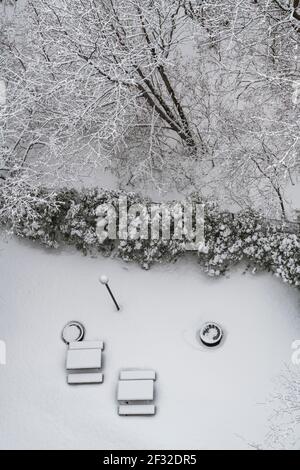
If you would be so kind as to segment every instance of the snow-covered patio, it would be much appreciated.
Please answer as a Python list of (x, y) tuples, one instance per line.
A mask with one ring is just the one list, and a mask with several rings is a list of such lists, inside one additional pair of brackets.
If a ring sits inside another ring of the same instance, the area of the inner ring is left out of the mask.
[[(300, 336), (299, 293), (270, 275), (242, 275), (242, 268), (234, 271), (225, 279), (210, 279), (202, 274), (195, 261), (188, 257), (175, 264), (157, 266), (146, 272), (135, 265), (101, 257), (96, 258), (84, 257), (70, 250), (56, 251), (45, 250), (28, 242), (11, 239), (0, 244), (0, 338), (7, 344), (7, 366), (0, 366), (0, 448), (20, 448), (175, 449), (246, 448), (252, 443), (262, 443), (268, 427), (269, 407), (264, 404), (274, 388), (273, 379), (291, 359), (291, 343)], [(64, 366), (66, 347), (60, 337), (62, 328), (70, 320), (81, 320), (87, 328), (86, 340), (100, 339), (105, 341), (104, 383), (100, 385), (67, 386)], [(119, 417), (117, 413), (116, 390), (119, 368), (143, 367), (157, 370), (156, 395), (157, 415), (153, 417)], [(204, 321), (215, 320), (223, 326), (226, 340), (215, 350), (206, 350), (197, 342), (196, 333)], [(98, 277), (105, 272), (110, 278), (112, 287), (123, 307), (119, 313), (115, 311), (104, 287), (99, 284)]]

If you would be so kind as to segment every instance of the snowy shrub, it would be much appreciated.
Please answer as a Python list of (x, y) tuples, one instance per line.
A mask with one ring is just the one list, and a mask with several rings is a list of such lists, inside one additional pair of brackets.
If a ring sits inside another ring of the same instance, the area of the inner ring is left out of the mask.
[[(147, 270), (154, 262), (168, 262), (175, 261), (186, 252), (184, 240), (142, 239), (112, 240), (108, 237), (100, 238), (97, 233), (97, 209), (100, 205), (107, 204), (117, 209), (120, 196), (126, 196), (128, 205), (137, 204), (150, 205), (151, 201), (134, 194), (99, 189), (85, 190), (63, 189), (51, 194), (43, 187), (29, 192), (24, 205), (24, 199), (2, 218), (2, 224), (18, 236), (38, 241), (44, 245), (53, 248), (66, 244), (75, 247), (85, 254), (99, 252), (107, 256), (113, 254), (126, 261), (136, 261)], [(206, 273), (210, 276), (221, 276), (232, 266), (244, 260), (252, 271), (263, 270), (271, 272), (288, 284), (300, 287), (300, 242), (299, 233), (294, 233), (283, 223), (272, 224), (253, 211), (244, 211), (234, 215), (227, 212), (221, 212), (214, 203), (205, 203), (205, 235), (206, 245), (198, 252), (193, 252)], [(192, 195), (191, 199), (197, 203), (204, 203), (198, 195)], [(134, 222), (130, 230), (135, 230)]]
[[(36, 240), (47, 246), (57, 248), (60, 240), (60, 221), (63, 209), (63, 203), (61, 200), (61, 195), (56, 193), (49, 193), (46, 189), (42, 188), (28, 191), (25, 198), (18, 198), (18, 194), (13, 193), (15, 188), (11, 187), (11, 195), (8, 196), (15, 202), (4, 212), (0, 211), (1, 217), (1, 224), (9, 227), (15, 235), (32, 240)], [(0, 198), (0, 209), (6, 205)]]

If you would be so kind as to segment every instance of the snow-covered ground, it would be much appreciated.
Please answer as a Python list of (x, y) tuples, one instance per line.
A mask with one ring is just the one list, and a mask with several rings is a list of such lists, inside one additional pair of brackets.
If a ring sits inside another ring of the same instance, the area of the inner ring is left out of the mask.
[[(0, 243), (0, 338), (7, 344), (7, 366), (0, 366), (0, 448), (54, 448), (143, 449), (180, 448), (194, 449), (227, 448), (247, 448), (249, 443), (261, 443), (268, 428), (267, 419), (271, 411), (264, 403), (274, 388), (272, 380), (291, 359), (291, 342), (300, 337), (299, 292), (287, 287), (269, 275), (243, 275), (241, 268), (218, 280), (205, 277), (191, 258), (166, 266), (157, 266), (146, 272), (135, 265), (110, 259), (84, 257), (70, 250), (48, 251), (27, 242), (11, 239)], [(86, 339), (101, 339), (105, 341), (104, 383), (100, 385), (67, 386), (64, 366), (66, 347), (60, 337), (62, 327), (70, 320), (81, 320), (87, 328)], [(116, 388), (119, 368), (146, 367), (157, 370), (156, 395), (157, 415), (153, 417), (117, 417)], [(215, 320), (223, 325), (226, 335), (223, 345), (215, 350), (206, 350), (197, 342), (196, 332), (206, 320)], [(104, 287), (99, 284), (98, 278), (103, 272), (111, 278), (111, 285), (122, 305), (121, 313), (115, 312)]]

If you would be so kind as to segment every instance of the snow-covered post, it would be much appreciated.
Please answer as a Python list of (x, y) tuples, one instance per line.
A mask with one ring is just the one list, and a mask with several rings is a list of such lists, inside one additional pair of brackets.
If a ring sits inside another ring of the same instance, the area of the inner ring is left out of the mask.
[(101, 284), (105, 285), (116, 307), (119, 312), (120, 308), (109, 286), (109, 280), (107, 276), (103, 275), (102, 275), (99, 280)]

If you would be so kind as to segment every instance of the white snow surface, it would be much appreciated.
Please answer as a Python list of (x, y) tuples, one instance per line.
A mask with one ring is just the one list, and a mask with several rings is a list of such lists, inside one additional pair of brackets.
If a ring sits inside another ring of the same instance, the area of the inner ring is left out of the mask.
[[(237, 269), (223, 279), (210, 279), (203, 274), (191, 256), (175, 264), (156, 266), (146, 272), (137, 266), (114, 259), (85, 257), (71, 250), (50, 251), (24, 241), (2, 239), (0, 243), (0, 339), (7, 343), (7, 365), (0, 365), (0, 449), (183, 449), (248, 448), (251, 443), (261, 443), (268, 428), (269, 408), (265, 403), (273, 388), (273, 379), (291, 359), (291, 342), (300, 338), (299, 292), (286, 286), (270, 275), (264, 274), (253, 276)], [(63, 326), (70, 320), (82, 321), (86, 328), (86, 340), (104, 340), (104, 384), (67, 386), (65, 368), (66, 346), (60, 337)], [(158, 373), (155, 388), (157, 414), (153, 417), (118, 417), (117, 412), (116, 391), (119, 369), (132, 367), (153, 369)], [(196, 340), (197, 332), (205, 321), (216, 321), (225, 329), (224, 343), (215, 350), (207, 350)], [(105, 287), (97, 281), (101, 274), (108, 275), (112, 289), (123, 308), (119, 313), (114, 309)]]

